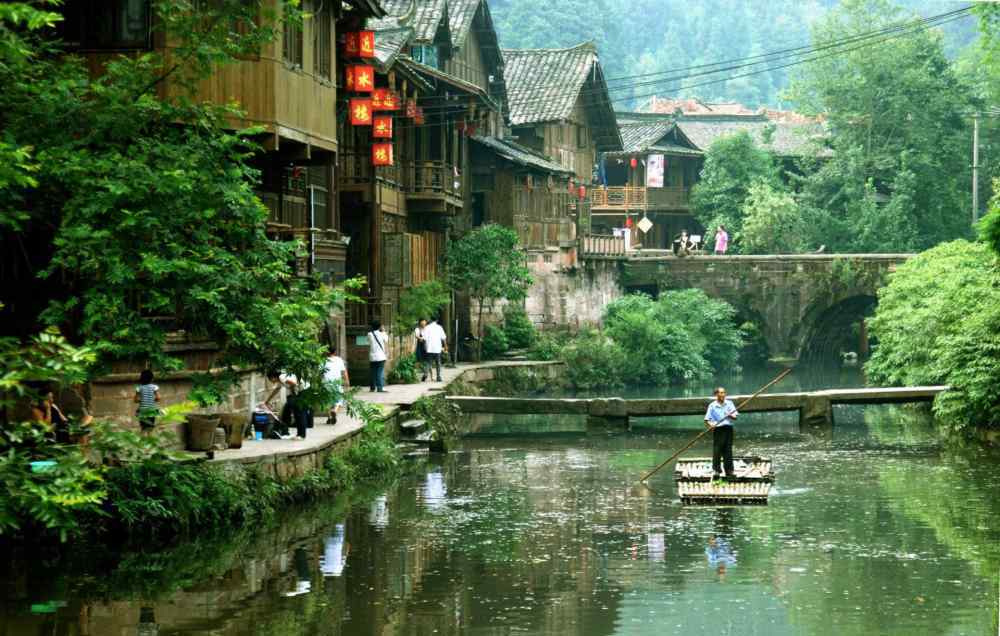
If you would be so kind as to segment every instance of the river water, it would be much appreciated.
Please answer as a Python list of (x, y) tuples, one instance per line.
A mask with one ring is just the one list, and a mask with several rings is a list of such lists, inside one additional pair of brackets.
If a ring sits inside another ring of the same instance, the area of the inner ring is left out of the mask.
[[(445, 457), (414, 456), (406, 476), (390, 487), (298, 511), (275, 528), (197, 542), (163, 553), (118, 556), (79, 547), (61, 555), (18, 555), (2, 577), (0, 636), (52, 634), (343, 635), (599, 635), (728, 634), (741, 635), (997, 635), (1000, 556), (1000, 457), (978, 448), (959, 449), (939, 442), (927, 416), (911, 409), (887, 406), (836, 408), (834, 429), (800, 433), (794, 417), (757, 415), (740, 420), (736, 451), (771, 456), (777, 470), (776, 488), (767, 507), (685, 508), (678, 501), (668, 471), (650, 480), (651, 491), (631, 488), (637, 477), (691, 437), (700, 418), (639, 421), (631, 433), (586, 432), (581, 421), (500, 417), (474, 423), (478, 432)], [(856, 375), (797, 374), (799, 379), (774, 390), (859, 383)], [(727, 381), (733, 391), (749, 391), (765, 381), (765, 372)], [(691, 456), (711, 453), (707, 443), (690, 450)]]

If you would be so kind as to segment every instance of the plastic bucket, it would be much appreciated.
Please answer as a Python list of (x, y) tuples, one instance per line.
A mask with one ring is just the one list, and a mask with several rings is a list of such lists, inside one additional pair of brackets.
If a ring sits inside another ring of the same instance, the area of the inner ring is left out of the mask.
[(207, 451), (212, 449), (216, 428), (219, 427), (220, 419), (220, 415), (192, 414), (187, 416), (187, 449), (191, 451)]
[(34, 461), (30, 462), (31, 472), (36, 473), (41, 473), (53, 470), (57, 465), (57, 461), (45, 460), (43, 461)]

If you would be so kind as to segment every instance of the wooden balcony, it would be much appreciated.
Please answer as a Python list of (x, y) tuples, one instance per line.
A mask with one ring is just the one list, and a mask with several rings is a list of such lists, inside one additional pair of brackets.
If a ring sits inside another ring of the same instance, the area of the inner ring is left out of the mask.
[(690, 207), (690, 188), (682, 186), (659, 188), (652, 188), (625, 186), (614, 186), (605, 188), (595, 187), (588, 192), (593, 211), (598, 212), (637, 210), (670, 210), (687, 211)]
[(343, 152), (338, 155), (338, 175), (341, 189), (347, 191), (368, 189), (374, 179), (391, 187), (400, 189), (404, 188), (403, 178), (408, 173), (399, 165), (380, 167), (376, 167), (372, 165), (370, 153), (359, 153)]
[(428, 211), (455, 214), (463, 207), (464, 175), (459, 174), (453, 165), (444, 161), (428, 160), (417, 160), (404, 165), (404, 181), (407, 193), (408, 205), (416, 211)]
[(580, 238), (580, 248), (581, 256), (585, 257), (589, 256), (608, 257), (623, 256), (626, 252), (625, 237), (618, 237), (610, 235), (591, 234)]
[(345, 327), (354, 330), (369, 330), (372, 320), (379, 320), (387, 331), (390, 330), (395, 318), (395, 309), (391, 302), (374, 298), (363, 298), (356, 300), (345, 302)]

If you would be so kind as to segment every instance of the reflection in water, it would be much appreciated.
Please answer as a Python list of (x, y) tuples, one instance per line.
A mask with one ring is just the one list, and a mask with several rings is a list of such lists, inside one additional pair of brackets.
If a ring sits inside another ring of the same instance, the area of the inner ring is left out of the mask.
[[(678, 503), (669, 473), (653, 478), (654, 496), (630, 496), (635, 477), (691, 436), (688, 431), (611, 435), (476, 439), (434, 464), (417, 465), (399, 484), (369, 502), (331, 512), (309, 510), (205, 566), (199, 575), (185, 569), (176, 579), (157, 581), (154, 555), (124, 561), (109, 573), (84, 568), (62, 573), (57, 561), (29, 568), (26, 561), (3, 577), (0, 634), (7, 635), (148, 633), (151, 624), (162, 634), (300, 636), (322, 633), (338, 636), (483, 635), (597, 636), (726, 633), (746, 635), (862, 635), (890, 633), (911, 636), (995, 633), (997, 570), (1000, 565), (996, 456), (947, 452), (918, 430), (914, 412), (890, 409), (890, 416), (856, 408), (842, 412), (832, 436), (824, 438), (749, 428), (740, 435), (741, 451), (772, 457), (784, 496), (761, 508), (684, 508)], [(56, 598), (47, 615), (31, 614), (31, 607)], [(911, 429), (907, 435), (892, 434), (901, 421)], [(691, 450), (692, 456), (709, 452), (708, 442)]]

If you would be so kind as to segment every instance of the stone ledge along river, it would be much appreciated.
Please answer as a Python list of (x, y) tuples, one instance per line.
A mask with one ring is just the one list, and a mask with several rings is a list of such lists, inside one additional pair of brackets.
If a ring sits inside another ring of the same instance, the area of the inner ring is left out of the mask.
[[(819, 435), (798, 432), (794, 414), (740, 419), (736, 451), (772, 457), (778, 475), (768, 507), (684, 508), (678, 501), (669, 469), (653, 478), (646, 496), (631, 496), (630, 484), (695, 433), (699, 418), (640, 421), (631, 433), (587, 434), (582, 421), (507, 416), (483, 422), (448, 455), (413, 457), (407, 475), (390, 487), (294, 512), (277, 527), (226, 538), (206, 539), (162, 553), (111, 555), (72, 546), (58, 556), (16, 555), (1, 574), (0, 635), (311, 635), (378, 636), (651, 635), (997, 635), (1000, 552), (1000, 456), (980, 448), (958, 449), (940, 442), (927, 415), (911, 407), (838, 407), (834, 429)], [(799, 374), (792, 387), (811, 389), (821, 378)], [(752, 390), (759, 377), (731, 381), (733, 391)], [(687, 455), (710, 454), (708, 440)], [(837, 381), (841, 386), (857, 381), (850, 373)]]

